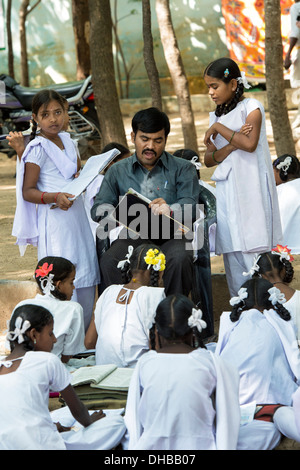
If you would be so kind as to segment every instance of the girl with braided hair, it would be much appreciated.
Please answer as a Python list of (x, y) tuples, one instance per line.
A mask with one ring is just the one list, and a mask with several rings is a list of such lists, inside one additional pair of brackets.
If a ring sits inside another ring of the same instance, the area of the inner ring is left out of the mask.
[[(100, 276), (95, 244), (84, 206), (83, 196), (74, 199), (74, 195), (63, 192), (62, 188), (76, 176), (80, 167), (77, 148), (69, 133), (65, 132), (66, 120), (66, 106), (65, 99), (54, 90), (45, 89), (35, 95), (32, 104), (32, 114), (33, 126), (31, 138), (24, 151), (18, 164), (16, 186), (17, 205), (14, 220), (12, 235), (17, 238), (16, 243), (19, 247), (22, 256), (25, 252), (27, 245), (37, 246), (38, 260), (48, 256), (61, 256), (70, 260), (76, 267), (75, 289), (71, 300), (77, 301), (83, 307), (86, 329), (90, 322), (93, 310), (96, 288), (100, 281)], [(40, 132), (35, 133), (38, 127)]]
[(277, 446), (280, 440), (280, 435), (272, 420), (273, 415), (279, 405), (290, 405), (292, 401), (292, 395), (297, 389), (300, 382), (300, 360), (294, 326), (289, 313), (284, 306), (285, 299), (283, 294), (271, 283), (265, 279), (257, 277), (244, 282), (236, 297), (231, 298), (232, 312), (223, 312), (220, 321), (219, 337), (215, 353), (236, 368), (240, 375), (240, 384), (239, 397), (241, 405), (255, 404), (256, 408), (253, 421), (241, 429), (239, 440), (238, 449), (245, 450), (264, 450), (271, 449)]
[(294, 259), (290, 253), (292, 251), (285, 246), (285, 247), (279, 245), (270, 252), (264, 253), (255, 258), (253, 266), (250, 271), (253, 277), (262, 277), (270, 282), (280, 290), (284, 295), (286, 300), (284, 306), (289, 312), (295, 325), (298, 342), (299, 344), (300, 336), (300, 291), (293, 288), (290, 284), (292, 283), (294, 276), (294, 270), (292, 264)]
[(244, 97), (244, 89), (250, 87), (243, 73), (231, 58), (221, 58), (209, 64), (204, 73), (204, 79), (208, 87), (209, 94), (216, 105), (216, 111), (210, 113), (210, 128), (205, 132), (204, 142), (206, 146), (205, 163), (208, 168), (218, 165), (211, 179), (216, 182), (217, 216), (216, 243), (216, 254), (223, 254), (225, 269), (230, 295), (235, 296), (244, 279), (242, 273), (249, 270), (254, 254), (270, 250), (277, 244), (282, 242), (282, 236), (277, 194), (266, 133), (265, 114), (263, 107), (257, 99)]
[(133, 450), (235, 450), (239, 433), (240, 415), (238, 399), (238, 372), (205, 348), (200, 339), (202, 329), (206, 327), (201, 310), (196, 309), (193, 302), (182, 294), (173, 294), (161, 301), (156, 310), (155, 323), (152, 327), (152, 349), (140, 358), (133, 373), (129, 389), (125, 415), (125, 421), (127, 432), (122, 442), (123, 448)]
[(166, 296), (162, 284), (162, 275), (165, 269), (165, 257), (158, 246), (146, 243), (134, 248), (130, 246), (125, 260), (119, 262), (118, 267), (122, 273), (123, 284), (114, 284), (105, 289), (97, 301), (93, 317), (85, 337), (85, 346), (89, 349), (96, 349), (95, 359), (97, 365), (104, 364), (115, 364), (119, 367), (135, 367), (137, 360), (141, 355), (149, 350), (149, 322), (152, 322), (158, 304)]

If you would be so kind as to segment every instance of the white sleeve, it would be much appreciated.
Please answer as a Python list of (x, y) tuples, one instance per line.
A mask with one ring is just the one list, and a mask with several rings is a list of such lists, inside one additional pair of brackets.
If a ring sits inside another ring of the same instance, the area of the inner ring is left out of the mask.
[(41, 145), (36, 145), (31, 147), (27, 154), (24, 158), (24, 162), (27, 163), (33, 163), (41, 167), (42, 167), (46, 160), (47, 156), (43, 149)]
[(48, 358), (47, 364), (49, 379), (49, 386), (52, 391), (59, 392), (65, 389), (71, 383), (71, 379), (70, 374), (67, 369), (61, 361), (55, 354), (49, 353)]
[(83, 309), (81, 305), (72, 301), (72, 307), (70, 314), (72, 318), (68, 332), (65, 336), (62, 354), (65, 355), (74, 355), (85, 350), (84, 341), (85, 334), (84, 329)]
[(296, 4), (293, 4), (290, 9), (291, 30), (290, 33), (289, 38), (293, 37), (299, 39), (300, 37), (300, 30), (297, 26), (296, 24), (297, 20), (297, 16), (300, 15), (300, 10)]

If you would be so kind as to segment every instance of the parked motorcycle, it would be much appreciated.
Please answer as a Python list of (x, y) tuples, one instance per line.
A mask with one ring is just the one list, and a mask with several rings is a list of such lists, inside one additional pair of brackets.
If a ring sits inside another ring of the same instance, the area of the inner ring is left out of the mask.
[[(90, 156), (100, 153), (101, 136), (99, 122), (96, 111), (91, 76), (86, 79), (79, 81), (52, 85), (44, 88), (52, 88), (66, 98), (69, 103), (69, 131), (72, 138), (77, 141), (80, 154), (82, 159), (86, 159)], [(30, 132), (31, 110), (32, 100), (35, 94), (39, 92), (42, 88), (23, 87), (8, 75), (2, 74), (0, 80), (5, 85), (0, 88), (5, 91), (0, 97), (0, 152), (6, 153), (10, 158), (15, 153), (8, 144), (6, 136), (11, 131), (20, 131), (25, 135)]]

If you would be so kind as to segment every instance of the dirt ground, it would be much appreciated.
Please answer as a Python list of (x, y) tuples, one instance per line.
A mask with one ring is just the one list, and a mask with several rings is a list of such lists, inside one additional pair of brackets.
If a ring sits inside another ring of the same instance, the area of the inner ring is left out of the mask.
[[(15, 189), (15, 178), (16, 162), (14, 157), (10, 159), (5, 155), (0, 153), (0, 286), (4, 287), (7, 281), (33, 281), (33, 275), (37, 260), (37, 249), (29, 245), (23, 258), (20, 256), (18, 248), (15, 244), (15, 240), (11, 235), (16, 204)], [(214, 302), (214, 314), (220, 314), (224, 309), (228, 309), (228, 303), (229, 297), (228, 292), (224, 283), (224, 269), (222, 257), (213, 257), (211, 260), (211, 267), (214, 278), (213, 290)], [(171, 128), (171, 132), (168, 139), (167, 151), (171, 152), (184, 147), (180, 121), (180, 116), (176, 114), (170, 114)], [(197, 113), (195, 117), (199, 146), (200, 158), (203, 164), (204, 147), (202, 143), (205, 131), (208, 127), (208, 118), (207, 113)], [(295, 272), (295, 277), (293, 283), (293, 287), (300, 289), (300, 255), (296, 257), (293, 264)], [(0, 337), (3, 335), (10, 312), (0, 309)], [(300, 445), (285, 438), (278, 449), (300, 450)], [(271, 153), (274, 158), (276, 155), (274, 148), (271, 124), (267, 114), (267, 130)], [(203, 166), (201, 170), (201, 178), (205, 181), (211, 183), (210, 178), (213, 170), (208, 169)], [(124, 122), (129, 146), (133, 149), (130, 139), (130, 118), (124, 118)], [(290, 110), (290, 119), (293, 119), (295, 112)], [(217, 326), (218, 317), (215, 320)]]

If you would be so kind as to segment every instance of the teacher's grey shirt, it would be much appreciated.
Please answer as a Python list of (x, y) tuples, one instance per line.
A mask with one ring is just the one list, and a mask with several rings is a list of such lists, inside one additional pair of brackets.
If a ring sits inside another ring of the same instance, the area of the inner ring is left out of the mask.
[(191, 205), (194, 220), (196, 215), (196, 204), (198, 203), (199, 191), (199, 185), (197, 172), (194, 165), (189, 161), (174, 156), (164, 151), (151, 172), (141, 165), (135, 154), (116, 163), (111, 166), (105, 175), (91, 211), (91, 216), (94, 221), (100, 221), (103, 214), (102, 210), (96, 212), (99, 206), (109, 205), (116, 207), (119, 202), (119, 197), (123, 196), (130, 187), (151, 200), (158, 198), (163, 198), (175, 214), (182, 211), (185, 205)]

